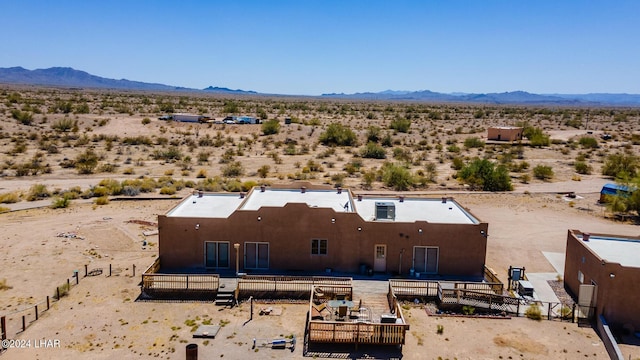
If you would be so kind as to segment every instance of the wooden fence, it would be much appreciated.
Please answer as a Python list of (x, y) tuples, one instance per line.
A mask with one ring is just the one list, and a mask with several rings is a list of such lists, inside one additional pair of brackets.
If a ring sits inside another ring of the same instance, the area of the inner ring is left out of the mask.
[(243, 299), (252, 296), (255, 298), (274, 297), (286, 296), (287, 297), (306, 298), (314, 286), (321, 287), (323, 292), (328, 295), (342, 294), (352, 297), (352, 279), (347, 277), (304, 276), (243, 275), (238, 282), (238, 297)]

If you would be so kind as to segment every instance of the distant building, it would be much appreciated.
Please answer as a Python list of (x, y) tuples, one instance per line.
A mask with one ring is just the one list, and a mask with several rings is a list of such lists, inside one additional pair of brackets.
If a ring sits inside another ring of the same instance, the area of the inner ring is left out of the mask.
[(499, 126), (497, 127), (488, 127), (487, 139), (490, 140), (501, 141), (505, 141), (509, 142), (518, 141), (522, 140), (523, 136), (523, 127)]
[(208, 118), (202, 115), (180, 113), (179, 113), (177, 114), (173, 114), (172, 118), (174, 121), (181, 122), (203, 122), (207, 120)]
[(483, 223), (452, 199), (436, 198), (353, 196), (349, 190), (334, 189), (306, 184), (308, 187), (282, 188), (257, 187), (247, 194), (215, 193), (196, 193), (187, 197), (164, 215), (159, 216), (159, 253), (162, 272), (216, 272), (238, 268), (241, 272), (264, 273), (290, 271), (323, 272), (332, 271), (358, 273), (370, 269), (376, 272), (431, 275), (473, 279), (483, 279), (486, 252), (488, 224)]
[(640, 331), (640, 312), (638, 306), (638, 300), (640, 296), (640, 239), (614, 235), (590, 234), (576, 230), (569, 230), (567, 238), (564, 277), (565, 287), (577, 297), (582, 312), (591, 308), (595, 316), (603, 315), (610, 326), (620, 329), (624, 328), (631, 331)]
[(634, 190), (626, 186), (613, 183), (606, 183), (601, 190), (599, 202), (604, 203), (608, 201), (608, 197), (615, 196), (629, 197)]

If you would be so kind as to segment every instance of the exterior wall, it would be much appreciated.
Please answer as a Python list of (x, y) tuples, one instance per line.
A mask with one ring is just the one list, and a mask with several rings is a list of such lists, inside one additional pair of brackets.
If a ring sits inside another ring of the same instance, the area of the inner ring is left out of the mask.
[[(188, 218), (159, 216), (159, 252), (163, 271), (205, 271), (205, 241), (228, 241), (230, 245), (230, 269), (235, 269), (235, 256), (234, 243), (240, 243), (239, 258), (239, 270), (244, 271), (244, 242), (269, 242), (269, 271), (288, 271), (292, 270), (319, 271), (329, 268), (345, 272), (358, 272), (362, 263), (374, 268), (375, 244), (387, 245), (386, 271), (408, 273), (412, 266), (413, 246), (439, 246), (438, 274), (463, 277), (483, 277), (487, 241), (480, 231), (488, 231), (487, 223), (471, 224), (435, 224), (424, 222), (407, 223), (385, 222), (365, 222), (357, 213), (343, 213), (324, 208), (311, 208), (304, 204), (291, 203), (283, 207), (264, 207), (256, 211), (238, 210), (227, 219), (217, 218)], [(311, 239), (328, 239), (327, 255), (311, 255)], [(399, 258), (403, 249), (402, 264)]]
[(507, 141), (515, 141), (522, 140), (522, 135), (523, 129), (519, 127), (510, 128), (500, 127), (489, 127), (487, 137), (488, 140)]
[[(576, 235), (583, 234), (576, 230), (568, 230), (564, 277), (565, 286), (574, 294), (578, 296), (579, 290), (578, 270), (584, 274), (584, 284), (590, 284), (594, 281), (597, 285), (596, 300), (596, 315), (602, 314), (612, 327), (621, 327), (631, 323), (636, 332), (640, 330), (640, 314), (637, 310), (637, 300), (640, 295), (640, 268), (624, 267), (617, 263), (612, 263), (604, 261), (594, 253)], [(616, 275), (612, 279), (611, 274)]]

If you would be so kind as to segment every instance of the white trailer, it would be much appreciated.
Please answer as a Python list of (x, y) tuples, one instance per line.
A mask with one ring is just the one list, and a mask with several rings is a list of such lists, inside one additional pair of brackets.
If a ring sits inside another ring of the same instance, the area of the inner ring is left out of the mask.
[(201, 115), (189, 114), (173, 114), (173, 121), (184, 122), (202, 122), (205, 118), (205, 117)]

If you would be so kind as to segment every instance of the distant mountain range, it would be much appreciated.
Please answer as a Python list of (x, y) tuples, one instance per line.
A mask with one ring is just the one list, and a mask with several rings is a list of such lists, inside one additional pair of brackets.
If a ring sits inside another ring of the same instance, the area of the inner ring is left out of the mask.
[[(511, 104), (534, 105), (593, 106), (640, 106), (640, 94), (616, 94), (604, 93), (582, 94), (534, 94), (522, 91), (480, 94), (470, 93), (440, 93), (427, 90), (417, 91), (405, 91), (387, 90), (379, 92), (369, 92), (349, 94), (340, 93), (322, 94), (322, 98), (365, 100), (412, 101), (439, 103)], [(54, 67), (46, 69), (27, 70), (21, 67), (0, 68), (0, 83), (11, 84), (37, 85), (82, 88), (164, 91), (204, 92), (222, 94), (249, 95), (267, 95), (248, 90), (235, 90), (223, 87), (211, 86), (204, 89), (198, 89), (179, 87), (156, 83), (147, 83), (123, 79), (117, 80), (92, 75), (86, 72), (67, 67)], [(277, 96), (277, 94), (267, 94), (271, 96)]]

